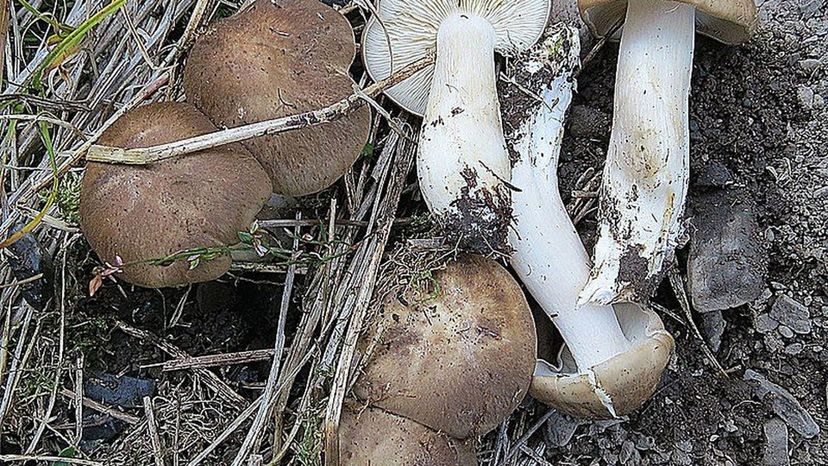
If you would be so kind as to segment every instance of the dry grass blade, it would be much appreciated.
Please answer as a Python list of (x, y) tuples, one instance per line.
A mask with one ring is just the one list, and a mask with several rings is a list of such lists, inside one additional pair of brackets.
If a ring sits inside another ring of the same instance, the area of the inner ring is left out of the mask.
[[(122, 321), (115, 321), (116, 327), (125, 333), (138, 339), (152, 343), (160, 349), (171, 356), (180, 359), (188, 358), (192, 357), (179, 348), (149, 332), (134, 327)], [(194, 371), (204, 378), (205, 382), (214, 390), (217, 395), (234, 404), (240, 405), (245, 403), (245, 400), (214, 373), (204, 368), (195, 368)]]
[[(183, 370), (195, 368), (201, 368), (234, 365), (270, 360), (276, 352), (272, 349), (267, 349), (263, 350), (253, 350), (240, 352), (193, 357), (175, 359), (167, 361), (161, 364), (162, 370), (166, 372)], [(156, 364), (144, 366), (146, 368), (156, 366)]]
[(150, 436), (154, 459), (156, 466), (165, 466), (164, 457), (164, 451), (161, 440), (158, 433), (152, 399), (147, 396), (142, 398), (148, 429), (149, 436)]
[(395, 133), (389, 137), (397, 138), (395, 154), (392, 164), (392, 172), (382, 206), (376, 214), (377, 233), (372, 243), (364, 250), (364, 257), (368, 258), (364, 274), (357, 289), (352, 314), (341, 352), (332, 390), (327, 407), (325, 421), (325, 459), (327, 465), (339, 465), (338, 429), (342, 406), (346, 392), (350, 386), (352, 374), (351, 368), (357, 343), (375, 286), (381, 259), (386, 247), (401, 194), (405, 184), (405, 180), (414, 159), (415, 145)]
[(692, 309), (686, 291), (684, 280), (674, 269), (668, 272), (669, 281), (683, 311), (686, 319), (695, 336), (698, 340), (706, 356), (711, 363), (720, 373), (725, 378), (729, 378), (727, 371), (722, 367), (705, 340), (692, 315)]
[(388, 78), (373, 84), (365, 89), (323, 109), (228, 129), (167, 144), (146, 148), (126, 149), (92, 145), (85, 154), (87, 161), (111, 163), (143, 165), (223, 145), (263, 136), (327, 123), (338, 119), (364, 104), (364, 96), (374, 97), (386, 89), (404, 80), (432, 64), (435, 57), (428, 56), (414, 62)]

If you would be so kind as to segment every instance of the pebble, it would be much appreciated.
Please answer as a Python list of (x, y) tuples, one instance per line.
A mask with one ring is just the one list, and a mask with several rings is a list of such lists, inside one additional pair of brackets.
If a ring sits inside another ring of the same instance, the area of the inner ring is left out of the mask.
[(809, 412), (805, 410), (797, 400), (787, 390), (780, 386), (771, 382), (762, 375), (750, 369), (745, 371), (743, 378), (744, 380), (753, 382), (755, 395), (760, 399), (768, 398), (775, 414), (800, 435), (806, 438), (812, 438), (819, 435), (820, 429)]
[(722, 341), (722, 337), (726, 328), (727, 323), (724, 319), (721, 311), (714, 311), (701, 314), (701, 331), (710, 347), (713, 352), (718, 352), (721, 346)]
[(819, 94), (815, 94), (814, 97), (812, 104), (812, 108), (818, 110), (820, 110), (825, 107), (825, 100), (823, 96)]
[(654, 437), (650, 436), (641, 436), (636, 439), (635, 444), (636, 448), (643, 451), (652, 450), (655, 448), (656, 444)]
[(779, 418), (772, 418), (765, 423), (763, 427), (766, 441), (763, 458), (763, 465), (768, 466), (788, 466), (790, 462), (788, 451), (788, 429), (785, 423)]
[(699, 169), (693, 182), (694, 186), (709, 188), (723, 188), (732, 183), (733, 177), (728, 168), (723, 164), (717, 161), (712, 161)]
[(544, 426), (544, 434), (547, 445), (559, 448), (566, 446), (571, 440), (576, 430), (583, 422), (572, 418), (566, 415), (556, 411), (547, 421)]
[(688, 262), (688, 285), (694, 308), (700, 312), (708, 312), (735, 308), (753, 301), (760, 296), (765, 288), (765, 276), (767, 272), (767, 256), (752, 202), (748, 200), (749, 196), (744, 190), (730, 189), (694, 194), (691, 200), (694, 216), (692, 220), (690, 251)]
[[(8, 247), (9, 255), (7, 256), (11, 271), (15, 278), (20, 281), (29, 281), (21, 287), (21, 294), (28, 304), (40, 311), (44, 310), (47, 304), (52, 297), (53, 291), (51, 281), (53, 266), (51, 255), (33, 234), (25, 234), (17, 241)], [(40, 274), (44, 275), (41, 279), (31, 280), (31, 278)], [(14, 231), (21, 229), (24, 225), (18, 225)]]
[(771, 332), (779, 326), (779, 322), (774, 319), (767, 313), (763, 313), (758, 315), (754, 320), (754, 327), (756, 331), (762, 334), (766, 334)]
[(785, 349), (785, 353), (791, 355), (796, 355), (801, 353), (804, 349), (804, 345), (801, 343), (791, 343), (793, 344), (787, 346)]
[[(631, 463), (632, 464), (638, 464), (640, 461), (640, 455), (635, 447), (634, 441), (627, 440), (623, 442), (619, 455), (619, 461), (623, 464)], [(637, 460), (634, 456), (638, 455)]]
[(815, 94), (813, 90), (810, 86), (802, 85), (797, 87), (797, 96), (800, 102), (804, 108), (810, 110), (814, 108), (814, 104)]
[(794, 334), (793, 330), (790, 328), (784, 325), (780, 325), (778, 329), (779, 333), (785, 338), (789, 338), (787, 339), (793, 338)]
[(821, 66), (821, 60), (811, 58), (809, 59), (800, 60), (799, 64), (802, 69), (806, 71), (813, 71)]
[(809, 311), (806, 306), (786, 295), (782, 294), (775, 301), (772, 306), (769, 315), (775, 320), (791, 329), (795, 332), (801, 334), (807, 334), (811, 332), (812, 328)]

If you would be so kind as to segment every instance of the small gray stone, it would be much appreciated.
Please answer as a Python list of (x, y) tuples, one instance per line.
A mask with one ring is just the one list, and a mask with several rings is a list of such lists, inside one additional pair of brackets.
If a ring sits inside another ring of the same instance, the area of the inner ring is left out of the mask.
[[(632, 441), (628, 440), (623, 442), (619, 456), (619, 460), (622, 464), (626, 464), (632, 460), (634, 460), (634, 455), (639, 454), (635, 447), (635, 445)], [(633, 462), (632, 464), (638, 464)]]
[(731, 309), (753, 301), (760, 296), (765, 287), (764, 278), (767, 272), (767, 256), (754, 209), (754, 205), (746, 191), (733, 189), (694, 194), (691, 203), (694, 215), (692, 221), (690, 251), (688, 263), (688, 284), (693, 306), (700, 312), (707, 312)]
[(727, 167), (718, 161), (712, 161), (699, 170), (693, 182), (694, 186), (710, 188), (723, 188), (732, 182), (733, 176)]
[(796, 355), (801, 353), (804, 349), (804, 345), (801, 343), (791, 343), (793, 344), (787, 346), (785, 349), (785, 353), (791, 355)]
[(797, 96), (800, 102), (804, 108), (809, 110), (813, 108), (814, 104), (814, 98), (815, 94), (812, 88), (804, 85), (797, 86)]
[(794, 334), (793, 330), (790, 328), (784, 325), (780, 325), (778, 329), (779, 332), (783, 337), (788, 339), (793, 338)]
[(765, 335), (763, 339), (766, 347), (769, 352), (777, 352), (783, 349), (784, 345), (783, 341), (778, 336), (771, 334), (767, 334), (769, 335)]
[(788, 451), (788, 429), (785, 423), (779, 418), (772, 418), (765, 423), (763, 428), (766, 439), (763, 458), (763, 464), (766, 466), (788, 466), (790, 462)]
[(825, 100), (823, 96), (819, 94), (815, 94), (814, 97), (812, 105), (813, 109), (820, 110), (824, 107), (825, 107)]
[(693, 463), (693, 459), (685, 452), (679, 449), (674, 449), (671, 456), (672, 462), (674, 464), (682, 466), (691, 466)]
[(758, 315), (754, 321), (754, 327), (757, 332), (764, 334), (770, 333), (778, 327), (779, 322), (774, 319), (767, 314), (763, 313)]
[(619, 459), (618, 455), (615, 454), (609, 451), (605, 451), (602, 456), (605, 463), (606, 464), (610, 466), (618, 464)]
[(821, 61), (817, 59), (810, 58), (808, 59), (800, 60), (799, 64), (802, 69), (806, 71), (813, 71), (821, 66)]
[(726, 328), (727, 323), (724, 319), (721, 311), (714, 311), (701, 314), (701, 331), (710, 347), (713, 352), (718, 352), (721, 346), (722, 338), (724, 332)]
[(572, 418), (562, 413), (556, 411), (547, 421), (544, 426), (544, 434), (546, 442), (549, 445), (558, 448), (566, 446), (571, 440), (576, 430), (583, 422)]
[(819, 435), (820, 429), (809, 412), (805, 410), (797, 400), (786, 390), (780, 386), (771, 382), (762, 375), (750, 369), (745, 371), (743, 378), (745, 380), (754, 382), (755, 395), (760, 399), (769, 398), (774, 413), (784, 420), (786, 424), (796, 431), (797, 433), (806, 438), (812, 438)]
[(693, 450), (693, 445), (691, 441), (687, 440), (682, 440), (677, 442), (676, 443), (676, 448), (686, 453), (691, 453)]
[(635, 443), (637, 449), (644, 451), (653, 450), (656, 445), (655, 439), (651, 436), (641, 436), (636, 439)]
[(790, 297), (783, 294), (778, 297), (774, 303), (770, 311), (770, 316), (781, 324), (787, 326), (795, 332), (801, 334), (806, 334), (810, 333), (812, 329), (809, 311), (807, 307)]

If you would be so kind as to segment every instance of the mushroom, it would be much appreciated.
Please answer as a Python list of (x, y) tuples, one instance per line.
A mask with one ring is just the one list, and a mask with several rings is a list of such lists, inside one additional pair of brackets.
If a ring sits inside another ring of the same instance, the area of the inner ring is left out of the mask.
[(652, 395), (669, 358), (674, 342), (654, 313), (634, 304), (600, 305), (577, 305), (577, 296), (589, 275), (589, 258), (561, 199), (557, 178), (557, 166), (565, 118), (575, 85), (573, 72), (579, 65), (580, 48), (577, 29), (558, 24), (549, 28), (543, 41), (513, 63), (510, 79), (503, 84), (505, 118), (514, 124), (506, 136), (515, 161), (511, 180), (518, 190), (513, 194), (514, 228), (510, 233), (510, 244), (514, 250), (511, 263), (520, 279), (561, 333), (564, 343), (557, 367), (542, 359), (538, 360), (530, 392), (537, 399), (577, 417), (598, 418), (619, 416), (636, 409)]
[[(227, 254), (221, 255), (192, 268), (182, 260), (162, 267), (144, 262), (193, 248), (224, 246), (238, 243), (238, 231), (246, 231), (271, 193), (270, 182), (258, 162), (239, 144), (231, 144), (214, 148), (144, 166), (88, 163), (82, 181), (80, 197), (80, 225), (89, 243), (101, 259), (111, 264), (128, 263), (120, 277), (131, 283), (147, 287), (162, 287), (213, 280), (228, 270), (231, 260)], [(100, 144), (128, 149), (148, 147), (206, 134), (217, 130), (208, 118), (190, 104), (167, 102), (147, 105), (127, 112), (101, 135)]]
[(470, 441), (456, 440), (413, 421), (387, 412), (377, 408), (365, 407), (345, 402), (339, 428), (340, 454), (341, 463), (348, 465), (387, 465), (410, 466), (474, 466), (478, 465), (473, 446)]
[(363, 36), (363, 56), (366, 69), (374, 80), (381, 80), (414, 61), (436, 51), (435, 64), (384, 92), (389, 98), (411, 113), (424, 116), (417, 157), (418, 175), (421, 190), (429, 209), (450, 240), (459, 240), (462, 247), (478, 252), (505, 251), (505, 241), (510, 219), (510, 166), (505, 147), (496, 87), (494, 53), (513, 54), (530, 46), (539, 38), (549, 14), (551, 0), (460, 0), (455, 2), (443, 0), (380, 0), (376, 15), (369, 20)]
[(728, 44), (746, 41), (755, 27), (757, 16), (754, 0), (629, 0), (578, 0), (583, 19), (596, 35), (605, 36), (626, 16), (619, 54), (615, 88), (614, 119), (601, 190), (599, 238), (594, 251), (595, 263), (591, 277), (581, 294), (580, 301), (602, 304), (626, 300), (647, 299), (658, 284), (665, 262), (671, 261), (683, 231), (682, 219), (688, 186), (689, 157), (688, 102), (692, 69), (695, 24), (701, 33)]
[[(352, 27), (347, 20), (336, 11), (316, 0), (257, 0), (251, 8), (219, 22), (197, 40), (191, 52), (183, 74), (183, 85), (189, 101), (206, 113), (217, 126), (233, 127), (320, 109), (352, 94), (354, 83), (348, 72), (356, 51)], [(272, 180), (274, 192), (282, 195), (299, 196), (318, 192), (328, 187), (346, 173), (364, 149), (371, 126), (371, 111), (366, 105), (341, 118), (316, 126), (249, 140), (243, 143), (264, 167)]]
[(360, 343), (363, 354), (370, 353), (364, 371), (354, 385), (354, 394), (371, 405), (410, 419), (456, 438), (463, 439), (485, 434), (509, 416), (522, 400), (530, 384), (536, 357), (536, 334), (530, 310), (520, 287), (508, 272), (495, 261), (478, 256), (461, 256), (433, 274), (433, 289), (418, 289), (415, 285), (398, 294), (390, 294), (384, 299), (379, 315)]

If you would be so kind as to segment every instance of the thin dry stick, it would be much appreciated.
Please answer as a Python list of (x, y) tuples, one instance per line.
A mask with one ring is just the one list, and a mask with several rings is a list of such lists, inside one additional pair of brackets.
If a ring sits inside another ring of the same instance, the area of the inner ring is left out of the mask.
[[(362, 325), (368, 310), (368, 305), (373, 294), (382, 256), (389, 238), (394, 218), (405, 183), (405, 179), (411, 167), (415, 153), (414, 145), (408, 141), (400, 138), (395, 162), (393, 166), (394, 172), (387, 189), (386, 201), (377, 216), (378, 233), (372, 250), (367, 247), (365, 257), (369, 257), (365, 275), (357, 292), (357, 296), (349, 327), (345, 337), (334, 380), (332, 392), (329, 398), (324, 425), (325, 437), (325, 464), (329, 466), (337, 466), (339, 462), (339, 439), (338, 430), (343, 402), (351, 377), (351, 368), (354, 358), (358, 338), (362, 330)], [(399, 137), (395, 132), (393, 137)]]
[(162, 443), (158, 434), (153, 405), (151, 398), (148, 396), (144, 396), (142, 400), (147, 422), (148, 433), (150, 437), (155, 462), (156, 466), (165, 466)]
[[(86, 397), (81, 397), (82, 405), (131, 425), (137, 424), (140, 420), (139, 418), (122, 412), (114, 408), (105, 405)], [(68, 399), (72, 400), (76, 399), (76, 393), (70, 390), (62, 388), (59, 393)]]
[(8, 0), (0, 0), (0, 81), (2, 81), (5, 61), (6, 38), (8, 33), (9, 13), (9, 9)]
[(521, 447), (525, 446), (528, 441), (534, 434), (538, 430), (557, 412), (555, 409), (549, 409), (533, 426), (516, 441), (505, 456), (504, 463), (509, 463)]
[(725, 378), (729, 378), (728, 374), (718, 361), (712, 351), (707, 344), (693, 318), (690, 304), (682, 277), (676, 271), (670, 270), (668, 275), (671, 286), (684, 312), (690, 327), (699, 341), (705, 354), (710, 361)]
[[(120, 320), (116, 320), (115, 323), (120, 330), (136, 338), (150, 342), (166, 353), (176, 358), (187, 358), (191, 356), (177, 347), (149, 332), (134, 327)], [(194, 371), (199, 375), (205, 378), (205, 382), (209, 386), (220, 396), (234, 405), (241, 405), (246, 403), (245, 399), (237, 393), (215, 374), (207, 369), (201, 368), (194, 368)]]
[(261, 404), (263, 400), (263, 396), (261, 396), (253, 402), (229, 424), (227, 428), (209, 445), (194, 458), (191, 461), (187, 466), (196, 466), (202, 462), (219, 446), (241, 426), (241, 424), (245, 422)]
[(69, 464), (74, 464), (88, 466), (104, 466), (104, 463), (95, 461), (68, 457), (49, 456), (31, 455), (21, 455), (9, 454), (7, 455), (0, 455), (0, 462), (20, 462), (35, 461), (41, 464), (45, 463), (56, 464), (64, 463)]
[(74, 401), (76, 426), (75, 439), (75, 444), (79, 445), (83, 436), (83, 379), (84, 357), (83, 353), (79, 353), (76, 359)]
[(304, 128), (334, 121), (365, 104), (364, 95), (375, 96), (390, 87), (410, 77), (433, 63), (434, 59), (432, 54), (414, 62), (393, 75), (369, 86), (363, 90), (323, 109), (232, 128), (166, 144), (145, 148), (127, 149), (96, 145), (89, 146), (86, 156), (87, 161), (96, 162), (138, 165), (143, 165), (215, 147), (295, 129)]
[[(195, 368), (202, 368), (235, 365), (268, 360), (276, 353), (273, 349), (265, 349), (263, 350), (254, 350), (230, 353), (226, 353), (193, 357), (173, 359), (160, 364), (163, 372), (176, 371)], [(142, 366), (142, 368), (156, 367), (159, 364), (152, 364), (150, 365)]]

